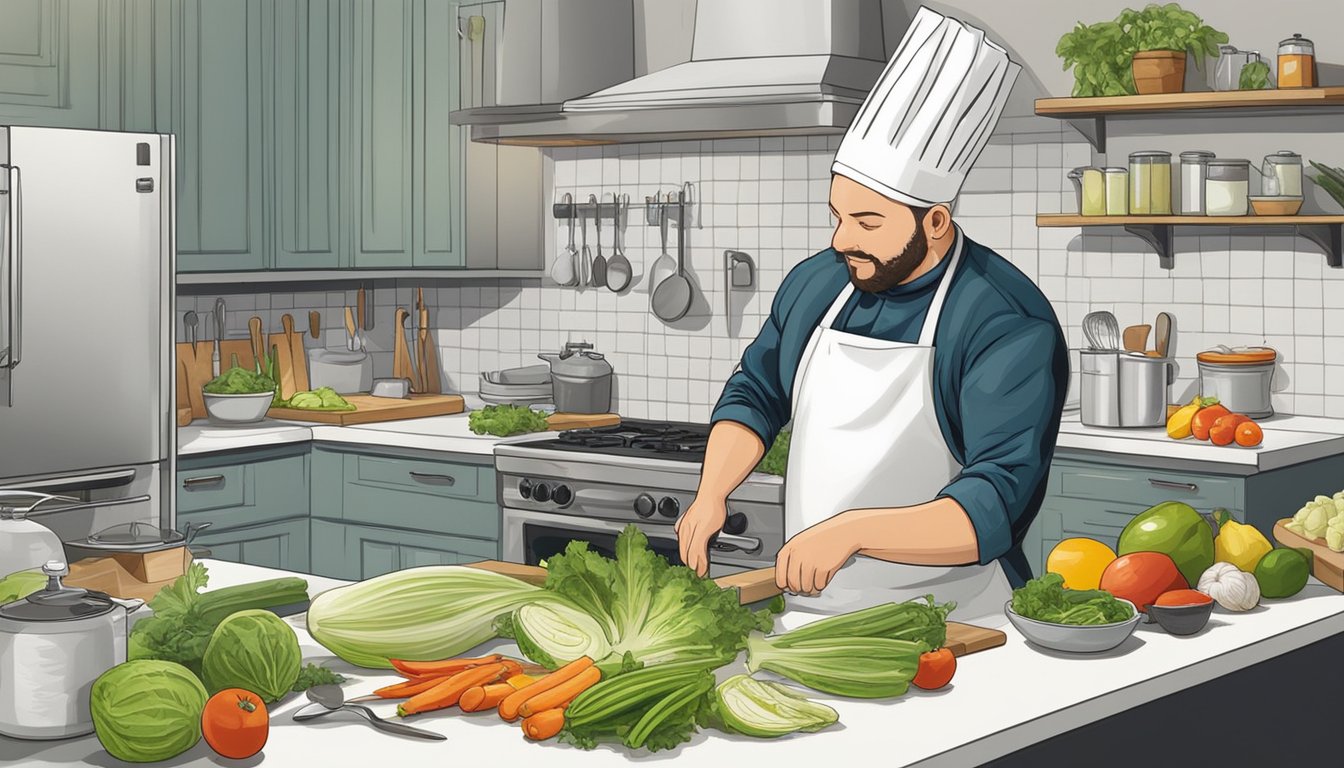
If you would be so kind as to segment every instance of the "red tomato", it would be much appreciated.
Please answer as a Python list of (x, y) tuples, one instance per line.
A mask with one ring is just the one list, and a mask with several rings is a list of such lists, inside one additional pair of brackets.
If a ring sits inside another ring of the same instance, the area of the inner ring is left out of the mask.
[(914, 685), (922, 689), (931, 690), (942, 688), (950, 682), (956, 670), (956, 658), (950, 649), (942, 648), (937, 650), (924, 653), (920, 657), (916, 675), (912, 681)]
[(1130, 601), (1140, 611), (1146, 612), (1145, 606), (1151, 604), (1162, 594), (1171, 590), (1188, 590), (1189, 585), (1170, 556), (1162, 553), (1142, 551), (1124, 555), (1111, 562), (1103, 572), (1099, 587), (1116, 597)]
[(1258, 424), (1251, 420), (1247, 420), (1238, 424), (1235, 431), (1235, 442), (1239, 445), (1245, 447), (1253, 447), (1259, 445), (1263, 439), (1263, 430)]
[(205, 740), (214, 751), (224, 757), (235, 759), (242, 759), (257, 754), (268, 740), (269, 721), (266, 707), (259, 695), (243, 689), (231, 688), (218, 692), (208, 700), (202, 715), (202, 729)]
[(1183, 606), (1207, 604), (1213, 600), (1210, 596), (1196, 590), (1186, 589), (1179, 589), (1165, 592), (1160, 595), (1153, 604), (1159, 606)]
[(1238, 425), (1244, 422), (1250, 421), (1249, 417), (1241, 414), (1229, 414), (1220, 417), (1215, 421), (1209, 432), (1209, 439), (1213, 444), (1223, 446), (1229, 445), (1234, 442)]

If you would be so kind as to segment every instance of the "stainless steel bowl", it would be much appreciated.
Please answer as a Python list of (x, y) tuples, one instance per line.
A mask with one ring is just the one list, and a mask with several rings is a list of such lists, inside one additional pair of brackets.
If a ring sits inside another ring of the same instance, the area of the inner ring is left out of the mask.
[(1018, 615), (1012, 609), (1011, 601), (1005, 603), (1005, 612), (1012, 625), (1029, 641), (1037, 645), (1054, 650), (1073, 653), (1098, 653), (1113, 649), (1125, 641), (1144, 618), (1144, 614), (1138, 611), (1131, 601), (1120, 599), (1133, 609), (1133, 615), (1125, 621), (1101, 625), (1071, 625), (1048, 623)]
[(220, 394), (202, 393), (208, 416), (212, 422), (225, 424), (252, 423), (262, 420), (266, 415), (274, 398), (274, 391), (268, 391), (263, 393), (245, 394)]

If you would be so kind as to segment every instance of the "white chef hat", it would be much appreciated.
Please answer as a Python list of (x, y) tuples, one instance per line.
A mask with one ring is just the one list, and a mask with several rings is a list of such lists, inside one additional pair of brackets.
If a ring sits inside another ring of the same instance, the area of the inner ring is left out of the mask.
[(954, 200), (968, 171), (990, 137), (1021, 67), (1010, 61), (1004, 49), (987, 39), (982, 31), (921, 6), (894, 55), (848, 129), (837, 152), (832, 170), (888, 197), (911, 206), (927, 207)]

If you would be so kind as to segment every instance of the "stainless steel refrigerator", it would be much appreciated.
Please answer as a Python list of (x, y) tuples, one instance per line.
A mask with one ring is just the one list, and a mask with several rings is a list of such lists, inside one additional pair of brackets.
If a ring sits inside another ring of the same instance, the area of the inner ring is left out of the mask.
[(171, 525), (175, 442), (173, 411), (174, 361), (171, 334), (174, 238), (173, 138), (167, 135), (0, 126), (0, 417), (0, 503), (14, 488), (59, 496), (37, 520), (68, 542), (111, 525), (135, 520)]

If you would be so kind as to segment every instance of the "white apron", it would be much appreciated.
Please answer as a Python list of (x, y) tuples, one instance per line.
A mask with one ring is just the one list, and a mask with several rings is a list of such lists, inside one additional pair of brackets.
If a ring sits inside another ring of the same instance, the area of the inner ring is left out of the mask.
[[(936, 417), (933, 395), (934, 332), (961, 255), (962, 239), (959, 232), (947, 267), (927, 313), (917, 344), (886, 341), (839, 331), (831, 327), (855, 288), (847, 283), (807, 342), (793, 386), (792, 436), (786, 480), (785, 534), (789, 538), (848, 509), (910, 506), (930, 502), (962, 470), (946, 444)], [(817, 597), (789, 596), (790, 609), (830, 614), (933, 594), (937, 602), (956, 601), (953, 619), (964, 621), (995, 615), (1002, 619), (1003, 604), (1011, 597), (1011, 587), (999, 563), (943, 567), (903, 565), (861, 555), (850, 558)]]

